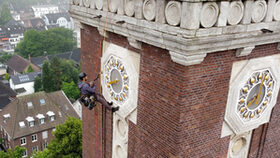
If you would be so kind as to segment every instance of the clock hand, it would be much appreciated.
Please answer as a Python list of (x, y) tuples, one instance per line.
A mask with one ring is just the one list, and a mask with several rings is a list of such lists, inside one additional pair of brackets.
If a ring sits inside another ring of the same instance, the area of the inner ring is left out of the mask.
[(265, 75), (262, 80), (260, 88), (259, 87), (259, 92), (258, 92), (256, 104), (258, 104), (259, 100), (259, 99), (263, 85), (265, 77)]
[(247, 107), (251, 106), (251, 105), (257, 98), (258, 97), (254, 97), (254, 99), (250, 101), (247, 105)]
[(117, 79), (115, 80), (108, 83), (108, 84), (113, 85), (111, 84), (115, 84), (120, 80)]

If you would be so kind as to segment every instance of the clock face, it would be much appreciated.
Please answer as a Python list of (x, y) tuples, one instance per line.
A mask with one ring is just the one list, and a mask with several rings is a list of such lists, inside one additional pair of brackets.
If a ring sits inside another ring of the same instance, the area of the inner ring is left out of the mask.
[(124, 103), (128, 98), (129, 96), (129, 78), (125, 68), (121, 60), (113, 56), (111, 56), (106, 62), (104, 66), (105, 74), (105, 83), (107, 91), (110, 95), (111, 99), (120, 104)]
[(239, 95), (239, 100), (237, 108), (239, 115), (244, 121), (248, 121), (256, 119), (259, 117), (270, 103), (272, 97), (274, 84), (275, 84), (274, 78), (269, 70), (264, 70), (253, 73), (240, 90)]

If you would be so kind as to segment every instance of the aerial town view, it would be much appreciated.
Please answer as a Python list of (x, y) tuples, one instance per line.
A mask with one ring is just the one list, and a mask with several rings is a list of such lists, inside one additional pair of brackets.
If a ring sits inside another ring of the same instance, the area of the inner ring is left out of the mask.
[(279, 94), (280, 82), (280, 0), (116, 0), (0, 0), (0, 158), (181, 158), (280, 158), (280, 98)]

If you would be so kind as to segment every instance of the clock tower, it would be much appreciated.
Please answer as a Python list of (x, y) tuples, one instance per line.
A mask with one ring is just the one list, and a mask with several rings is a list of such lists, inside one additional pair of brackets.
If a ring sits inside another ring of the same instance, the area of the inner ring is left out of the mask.
[(280, 75), (280, 16), (280, 0), (214, 1), (194, 0), (71, 0), (70, 13), (76, 24), (81, 30), (81, 69), (93, 79), (97, 73), (102, 73), (98, 91), (103, 94), (106, 100), (114, 102), (114, 106), (120, 106), (120, 110), (113, 114), (99, 105), (91, 111), (83, 107), (83, 157), (90, 158), (115, 158), (144, 157), (153, 158), (164, 157), (168, 158), (199, 157), (253, 158), (272, 157), (280, 157), (280, 130), (279, 123), (280, 101), (279, 97)]

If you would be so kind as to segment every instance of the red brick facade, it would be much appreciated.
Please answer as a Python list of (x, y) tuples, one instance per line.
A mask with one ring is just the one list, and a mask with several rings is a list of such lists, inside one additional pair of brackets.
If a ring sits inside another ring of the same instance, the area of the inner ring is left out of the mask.
[[(111, 42), (139, 53), (140, 55), (140, 73), (139, 80), (137, 125), (130, 122), (129, 127), (128, 158), (135, 158), (140, 157), (148, 158), (207, 157), (226, 157), (229, 143), (229, 136), (224, 138), (220, 138), (226, 105), (232, 66), (233, 62), (248, 59), (280, 53), (277, 49), (277, 44), (273, 44), (257, 46), (250, 55), (243, 57), (236, 57), (234, 50), (213, 53), (209, 54), (200, 65), (184, 66), (172, 62), (168, 51), (143, 43), (142, 50), (138, 50), (131, 47), (128, 43), (126, 38), (109, 32), (109, 35), (106, 41)], [(92, 111), (83, 108), (83, 157), (88, 158), (101, 157), (101, 153), (106, 158), (112, 157), (112, 114), (108, 111), (104, 112), (100, 105)], [(280, 157), (280, 136), (279, 118), (278, 114), (280, 109), (279, 100), (273, 111), (270, 123), (264, 125), (253, 131), (253, 135), (249, 155), (249, 157)], [(81, 33), (82, 48), (81, 49), (82, 71), (85, 71), (92, 80), (95, 76), (100, 70), (100, 41), (103, 39), (95, 28), (88, 26), (84, 26)]]

